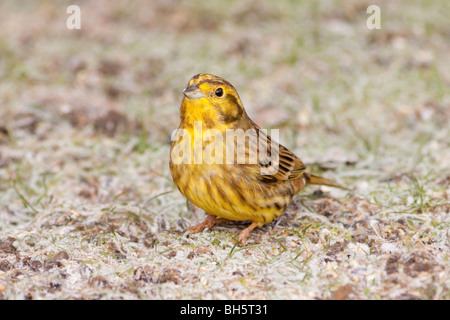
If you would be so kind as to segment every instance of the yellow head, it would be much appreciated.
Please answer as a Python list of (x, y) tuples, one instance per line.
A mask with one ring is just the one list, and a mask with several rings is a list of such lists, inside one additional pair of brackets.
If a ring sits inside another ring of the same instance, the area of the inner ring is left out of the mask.
[(184, 97), (182, 101), (180, 112), (181, 122), (181, 126), (192, 126), (195, 121), (202, 121), (205, 128), (212, 128), (223, 129), (235, 127), (243, 119), (248, 117), (245, 111), (239, 96), (235, 88), (227, 81), (217, 76), (209, 74), (196, 74), (189, 82), (187, 88), (183, 90)]

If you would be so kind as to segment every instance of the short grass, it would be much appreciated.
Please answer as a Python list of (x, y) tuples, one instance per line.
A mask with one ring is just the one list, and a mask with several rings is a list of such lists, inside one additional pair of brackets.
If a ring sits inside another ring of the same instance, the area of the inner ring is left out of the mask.
[[(79, 1), (82, 13), (82, 30), (66, 29), (66, 4), (53, 1), (6, 1), (0, 5), (0, 271), (0, 299), (449, 299), (450, 127), (448, 1), (232, 1), (228, 2), (180, 1)], [(191, 76), (202, 71), (219, 75), (234, 83), (251, 117), (264, 128), (280, 128), (280, 141), (302, 158), (312, 171), (334, 179), (353, 189), (349, 192), (327, 188), (310, 187), (296, 197), (293, 204), (280, 219), (253, 232), (246, 247), (234, 246), (233, 240), (246, 223), (225, 224), (193, 236), (183, 233), (186, 227), (203, 219), (203, 212), (191, 213), (172, 181), (168, 168), (170, 133), (177, 128), (181, 92)], [(371, 3), (381, 6), (381, 30), (370, 30), (366, 28), (367, 8)]]

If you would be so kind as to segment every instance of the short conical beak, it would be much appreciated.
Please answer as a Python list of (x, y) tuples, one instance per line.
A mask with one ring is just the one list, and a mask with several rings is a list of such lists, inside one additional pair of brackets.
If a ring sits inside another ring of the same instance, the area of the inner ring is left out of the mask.
[(190, 99), (196, 99), (205, 97), (205, 96), (198, 86), (196, 85), (198, 84), (194, 84), (190, 86), (189, 86), (183, 90), (183, 94), (186, 95), (184, 96)]

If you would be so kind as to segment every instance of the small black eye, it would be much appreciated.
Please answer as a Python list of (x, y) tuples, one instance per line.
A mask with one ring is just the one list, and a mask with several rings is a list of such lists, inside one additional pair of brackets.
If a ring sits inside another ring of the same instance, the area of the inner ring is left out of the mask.
[(223, 96), (223, 89), (221, 88), (217, 88), (215, 92), (216, 96), (221, 97)]

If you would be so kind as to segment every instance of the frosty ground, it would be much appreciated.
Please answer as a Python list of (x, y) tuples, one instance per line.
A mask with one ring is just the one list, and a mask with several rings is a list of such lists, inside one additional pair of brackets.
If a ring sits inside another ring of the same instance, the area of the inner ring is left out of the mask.
[[(230, 4), (218, 2), (138, 1), (81, 1), (82, 30), (66, 29), (66, 5), (52, 1), (4, 1), (0, 6), (0, 261), (0, 299), (449, 299), (450, 126), (449, 65), (448, 1), (359, 1), (283, 2), (237, 1)], [(301, 192), (280, 219), (253, 232), (246, 247), (235, 246), (233, 239), (248, 223), (228, 223), (189, 237), (184, 228), (202, 221), (205, 213), (189, 211), (185, 199), (176, 189), (168, 169), (170, 135), (178, 127), (181, 93), (191, 76), (202, 71), (222, 76), (235, 85), (251, 118), (263, 128), (280, 129), (280, 142), (301, 158), (311, 171), (349, 186), (351, 192), (324, 187), (310, 187)], [(367, 7), (372, 4), (380, 5), (382, 17), (381, 30), (366, 29)]]

